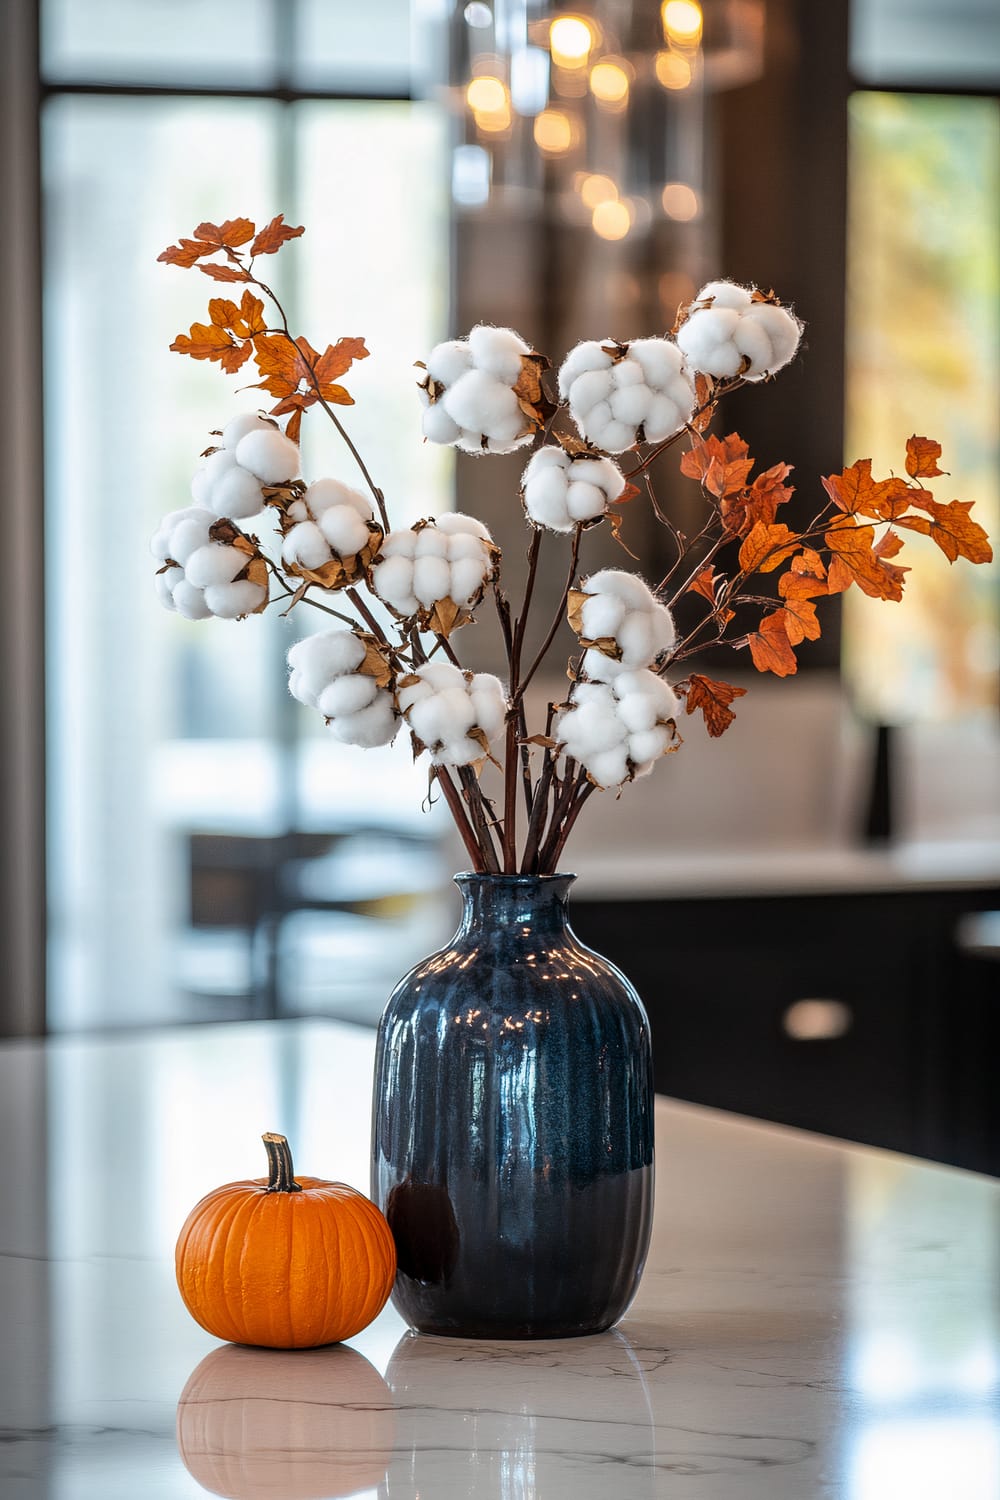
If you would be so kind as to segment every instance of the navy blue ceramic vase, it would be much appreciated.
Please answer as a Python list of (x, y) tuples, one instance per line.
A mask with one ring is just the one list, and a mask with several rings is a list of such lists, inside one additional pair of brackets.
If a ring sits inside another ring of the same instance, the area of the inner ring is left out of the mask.
[(455, 877), (464, 899), (463, 921), (449, 946), (420, 963), (396, 986), (380, 1023), (374, 1085), (372, 1195), (393, 1228), (400, 1263), (392, 1300), (411, 1327), (430, 1334), (503, 1339), (548, 1338), (599, 1333), (620, 1319), (636, 1291), (647, 1251), (653, 1204), (653, 1089), (648, 1019), (635, 991), (617, 968), (581, 944), (568, 926), (567, 899), (574, 876), (462, 875)]

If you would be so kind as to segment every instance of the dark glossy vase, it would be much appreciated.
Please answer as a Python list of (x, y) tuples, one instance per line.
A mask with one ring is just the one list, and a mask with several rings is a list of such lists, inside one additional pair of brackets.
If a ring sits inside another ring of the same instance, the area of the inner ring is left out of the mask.
[(618, 1321), (636, 1292), (648, 1247), (653, 1201), (653, 1089), (648, 1021), (640, 1000), (620, 970), (579, 943), (567, 924), (567, 899), (573, 876), (528, 877), (457, 875), (465, 906), (462, 923), (450, 945), (414, 968), (394, 990), (380, 1023), (374, 1086), (372, 1195), (393, 1228), (400, 1261), (393, 1299), (403, 1317), (422, 1333), (499, 1339), (548, 1338), (598, 1333)]

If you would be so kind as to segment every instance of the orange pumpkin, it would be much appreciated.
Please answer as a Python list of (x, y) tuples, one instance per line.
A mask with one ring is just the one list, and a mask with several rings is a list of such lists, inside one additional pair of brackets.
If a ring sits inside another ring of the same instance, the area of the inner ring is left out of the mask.
[(177, 1444), (186, 1468), (204, 1489), (232, 1500), (322, 1500), (373, 1491), (384, 1481), (394, 1442), (395, 1416), (390, 1392), (379, 1374), (357, 1350), (344, 1346), (289, 1353), (227, 1346), (217, 1347), (192, 1371), (177, 1408)]
[(393, 1236), (382, 1214), (365, 1196), (347, 1185), (309, 1177), (295, 1178), (290, 1148), (283, 1135), (264, 1134), (270, 1178), (229, 1183), (204, 1196), (190, 1213), (179, 1235), (175, 1258), (178, 1287), (190, 1313), (208, 1332), (225, 1341), (277, 1348), (304, 1348), (336, 1342), (357, 1334), (373, 1320), (387, 1301), (397, 1270)]

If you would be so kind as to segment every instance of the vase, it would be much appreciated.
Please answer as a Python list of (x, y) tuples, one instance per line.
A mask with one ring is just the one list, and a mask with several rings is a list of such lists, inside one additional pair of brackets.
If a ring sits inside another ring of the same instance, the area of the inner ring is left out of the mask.
[(567, 905), (573, 875), (513, 876), (461, 874), (455, 878), (465, 902), (462, 921), (450, 944), (412, 969), (393, 991), (379, 1026), (374, 1083), (372, 1195), (394, 1230), (399, 1267), (392, 1300), (413, 1329), (430, 1334), (503, 1339), (552, 1338), (599, 1333), (619, 1320), (635, 1294), (647, 1252), (653, 1203), (653, 1093), (649, 1025), (638, 995), (618, 968), (580, 943), (568, 926)]

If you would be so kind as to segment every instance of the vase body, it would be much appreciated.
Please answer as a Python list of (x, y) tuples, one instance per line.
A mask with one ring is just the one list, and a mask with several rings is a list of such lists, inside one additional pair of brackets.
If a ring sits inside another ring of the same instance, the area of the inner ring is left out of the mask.
[(462, 923), (450, 945), (415, 967), (394, 990), (380, 1023), (374, 1083), (372, 1195), (392, 1226), (400, 1262), (392, 1300), (411, 1326), (428, 1334), (505, 1339), (563, 1337), (601, 1332), (619, 1319), (635, 1294), (647, 1251), (653, 1200), (653, 1089), (648, 1021), (635, 990), (614, 966), (579, 943), (567, 924), (567, 899), (573, 876), (538, 877), (463, 875), (455, 877), (465, 899)]

